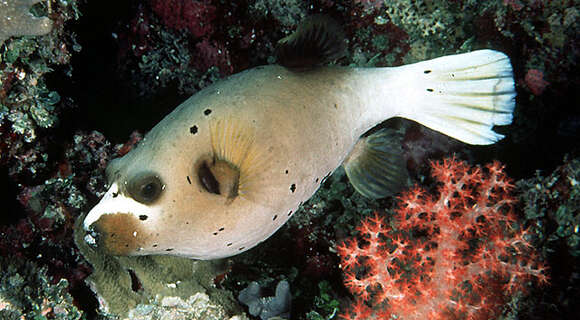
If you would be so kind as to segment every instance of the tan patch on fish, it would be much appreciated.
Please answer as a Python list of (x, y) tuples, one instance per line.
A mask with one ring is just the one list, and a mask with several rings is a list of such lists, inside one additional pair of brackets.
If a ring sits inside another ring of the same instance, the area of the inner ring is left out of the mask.
[[(141, 221), (135, 216), (130, 214), (116, 213), (116, 214), (102, 215), (95, 225), (95, 230), (99, 235), (98, 244), (103, 247), (103, 249), (113, 255), (128, 255), (140, 249), (143, 244), (147, 242), (147, 237), (141, 229)], [(123, 228), (119, 228), (122, 224)]]

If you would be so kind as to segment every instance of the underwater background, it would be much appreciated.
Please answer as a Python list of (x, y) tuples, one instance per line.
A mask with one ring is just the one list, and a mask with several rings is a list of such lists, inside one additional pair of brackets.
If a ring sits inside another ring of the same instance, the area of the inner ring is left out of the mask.
[(407, 120), (392, 119), (383, 124), (403, 132), (403, 146), (411, 179), (429, 192), (437, 188), (437, 181), (431, 177), (431, 162), (454, 156), (475, 167), (499, 160), (513, 183), (514, 210), (541, 262), (548, 266), (548, 283), (525, 281), (525, 290), (509, 296), (492, 315), (499, 319), (576, 319), (580, 309), (580, 150), (580, 1), (519, 0), (311, 1), (285, 0), (228, 1), (216, 0), (83, 1), (67, 0), (7, 0), (0, 2), (0, 254), (0, 319), (309, 319), (337, 319), (353, 306), (356, 298), (343, 283), (345, 275), (337, 249), (344, 240), (361, 235), (356, 226), (376, 212), (388, 220), (400, 203), (396, 197), (369, 201), (354, 191), (341, 168), (326, 180), (319, 191), (272, 238), (248, 252), (225, 260), (205, 262), (165, 257), (110, 257), (88, 253), (74, 233), (76, 223), (97, 201), (105, 189), (104, 170), (108, 161), (129, 151), (149, 129), (186, 98), (219, 79), (261, 64), (275, 63), (274, 49), (278, 40), (290, 34), (303, 19), (314, 14), (325, 14), (340, 22), (348, 40), (348, 53), (335, 64), (347, 66), (395, 66), (488, 47), (506, 53), (512, 61), (517, 93), (513, 124), (495, 129), (507, 137), (492, 146), (468, 146)]

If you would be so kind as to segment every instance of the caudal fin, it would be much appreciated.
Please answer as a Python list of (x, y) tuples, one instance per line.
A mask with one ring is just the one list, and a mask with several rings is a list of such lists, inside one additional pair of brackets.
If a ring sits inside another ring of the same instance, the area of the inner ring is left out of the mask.
[(404, 103), (409, 105), (401, 111), (401, 116), (414, 120), (430, 128), (469, 144), (482, 145), (491, 144), (501, 139), (503, 135), (497, 133), (492, 130), (493, 126), (510, 124), (512, 120), (512, 115), (515, 105), (515, 90), (512, 69), (509, 58), (503, 53), (492, 50), (481, 50), (468, 53), (441, 57), (435, 59), (401, 67), (402, 82), (406, 84), (405, 95), (412, 97)]

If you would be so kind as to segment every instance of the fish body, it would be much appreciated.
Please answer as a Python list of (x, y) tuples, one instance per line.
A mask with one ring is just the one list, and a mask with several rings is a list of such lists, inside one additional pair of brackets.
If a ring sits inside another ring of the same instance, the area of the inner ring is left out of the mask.
[(366, 132), (385, 120), (394, 117), (408, 118), (465, 142), (473, 144), (491, 144), (502, 137), (491, 130), (493, 126), (511, 123), (515, 94), (511, 67), (508, 57), (498, 51), (482, 50), (466, 54), (444, 57), (401, 67), (377, 68), (319, 67), (297, 71), (278, 65), (262, 66), (236, 74), (199, 92), (180, 105), (149, 132), (136, 148), (123, 157), (112, 161), (107, 169), (110, 188), (100, 202), (88, 213), (83, 224), (88, 242), (112, 254), (119, 255), (169, 254), (198, 259), (218, 259), (246, 251), (268, 238), (290, 218), (300, 205), (312, 196), (326, 177), (343, 163), (356, 189), (369, 196), (380, 196), (392, 183), (386, 180), (401, 180), (394, 174), (383, 170), (389, 163), (387, 149), (380, 149), (383, 138), (361, 139)]

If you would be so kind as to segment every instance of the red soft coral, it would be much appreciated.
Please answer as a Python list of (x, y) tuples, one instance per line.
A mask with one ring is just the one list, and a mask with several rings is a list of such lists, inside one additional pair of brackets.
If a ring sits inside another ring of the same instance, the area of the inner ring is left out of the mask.
[(544, 90), (549, 84), (545, 79), (544, 81), (544, 76), (543, 72), (537, 69), (529, 69), (526, 74), (524, 79), (527, 86), (534, 95), (538, 96), (542, 94)]
[(358, 229), (361, 239), (348, 240), (337, 247), (345, 274), (345, 284), (356, 297), (355, 303), (342, 317), (346, 319), (387, 319), (395, 315), (400, 319), (488, 319), (498, 316), (498, 307), (506, 302), (508, 295), (524, 290), (524, 283), (531, 278), (546, 283), (545, 268), (526, 238), (527, 231), (518, 229), (513, 208), (514, 199), (510, 194), (513, 185), (503, 172), (503, 168), (497, 161), (483, 168), (469, 166), (465, 163), (454, 159), (447, 159), (442, 162), (432, 163), (434, 177), (440, 184), (436, 195), (432, 195), (417, 187), (400, 196), (400, 205), (395, 214), (392, 226), (386, 225), (378, 214), (364, 221)]
[(178, 30), (188, 29), (195, 38), (211, 35), (214, 31), (213, 21), (216, 17), (216, 7), (208, 0), (201, 1), (187, 0), (152, 0), (151, 5), (153, 10), (161, 19), (166, 26)]
[(230, 59), (230, 55), (228, 49), (222, 44), (205, 39), (200, 42), (196, 44), (196, 58), (193, 64), (200, 70), (206, 70), (213, 66), (217, 66), (220, 71), (223, 75), (228, 75), (233, 73), (233, 68)]

